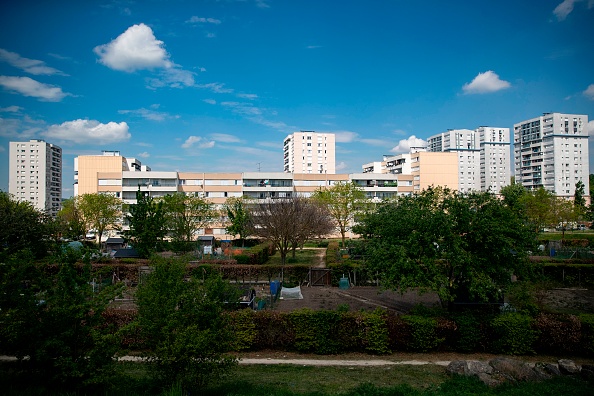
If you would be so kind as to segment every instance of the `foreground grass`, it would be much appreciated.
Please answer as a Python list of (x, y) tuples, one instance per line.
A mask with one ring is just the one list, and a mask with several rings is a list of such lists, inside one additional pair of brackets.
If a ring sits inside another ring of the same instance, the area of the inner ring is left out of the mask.
[(355, 396), (377, 396), (400, 395), (404, 396), (495, 395), (548, 395), (552, 396), (565, 395), (591, 395), (594, 383), (574, 378), (562, 377), (540, 383), (528, 383), (510, 384), (492, 389), (472, 378), (448, 377), (443, 367), (430, 365), (422, 366), (358, 367), (308, 367), (289, 365), (266, 365), (238, 366), (224, 379), (206, 389), (195, 389), (185, 393), (177, 386), (169, 386), (164, 389), (151, 381), (144, 365), (139, 363), (121, 363), (120, 374), (109, 381), (111, 388), (92, 387), (78, 392), (55, 391), (47, 388), (42, 384), (35, 384), (34, 379), (29, 377), (16, 380), (9, 375), (9, 365), (0, 364), (0, 387), (2, 395), (131, 395), (176, 395), (196, 394), (208, 396), (232, 395), (237, 396), (321, 396), (332, 395)]

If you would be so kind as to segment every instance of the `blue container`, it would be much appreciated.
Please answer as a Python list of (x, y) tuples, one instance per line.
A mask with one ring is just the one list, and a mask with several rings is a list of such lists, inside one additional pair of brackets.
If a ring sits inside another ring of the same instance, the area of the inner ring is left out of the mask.
[(276, 296), (279, 290), (279, 281), (275, 280), (270, 283), (270, 292), (272, 296)]
[(344, 290), (348, 289), (349, 287), (349, 279), (345, 277), (342, 277), (339, 282), (339, 289)]

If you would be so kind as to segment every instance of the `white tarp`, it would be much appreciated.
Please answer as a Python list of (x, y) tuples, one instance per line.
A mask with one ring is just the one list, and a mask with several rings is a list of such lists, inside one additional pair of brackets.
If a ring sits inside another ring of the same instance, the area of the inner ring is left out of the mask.
[(282, 287), (281, 290), (280, 294), (280, 298), (285, 299), (303, 299), (303, 296), (301, 292), (300, 286), (296, 286), (298, 287), (290, 288)]

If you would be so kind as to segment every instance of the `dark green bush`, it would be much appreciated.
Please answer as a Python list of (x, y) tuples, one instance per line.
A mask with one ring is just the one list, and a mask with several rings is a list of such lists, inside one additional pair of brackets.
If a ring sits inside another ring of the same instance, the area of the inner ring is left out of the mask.
[(526, 315), (520, 313), (510, 312), (498, 316), (493, 319), (490, 324), (495, 338), (492, 345), (493, 352), (514, 355), (530, 354), (534, 352), (533, 346), (538, 337), (538, 332), (532, 328), (532, 318)]
[(536, 341), (535, 348), (538, 353), (551, 354), (565, 354), (578, 352), (580, 349), (581, 328), (580, 319), (573, 315), (549, 314), (542, 313), (534, 318), (533, 326), (537, 329), (540, 335)]
[(436, 349), (444, 340), (444, 338), (438, 338), (437, 333), (438, 321), (434, 318), (412, 315), (406, 315), (401, 318), (411, 327), (410, 334), (410, 339), (408, 348), (415, 351), (425, 352)]
[(579, 317), (581, 324), (581, 346), (586, 354), (590, 356), (594, 356), (594, 314), (580, 314)]
[(295, 341), (293, 347), (300, 352), (312, 352), (318, 354), (334, 354), (338, 353), (342, 350), (340, 341), (336, 335), (339, 331), (341, 327), (341, 314), (335, 311), (315, 311), (308, 309), (303, 309), (294, 311), (289, 314), (292, 325), (295, 329)]
[(340, 244), (336, 241), (328, 242), (328, 246), (326, 252), (326, 265), (329, 266), (334, 265), (338, 263), (339, 245)]
[(265, 310), (267, 311), (259, 311), (254, 313), (255, 335), (253, 342), (253, 348), (258, 350), (267, 349), (286, 350), (292, 347), (295, 340), (295, 330), (291, 322), (287, 313), (284, 313)]
[(241, 309), (241, 310), (229, 312), (228, 314), (230, 318), (230, 325), (232, 330), (235, 334), (233, 346), (232, 345), (234, 351), (248, 350), (253, 347), (256, 334), (256, 326), (254, 322), (254, 311), (247, 309)]
[(489, 321), (486, 315), (468, 311), (454, 314), (452, 317), (457, 326), (455, 341), (455, 350), (462, 352), (473, 352), (482, 351), (486, 348), (485, 341), (485, 332), (484, 323)]
[(250, 264), (250, 256), (249, 256), (246, 254), (242, 254), (240, 255), (235, 255), (234, 257), (237, 262), (237, 264)]

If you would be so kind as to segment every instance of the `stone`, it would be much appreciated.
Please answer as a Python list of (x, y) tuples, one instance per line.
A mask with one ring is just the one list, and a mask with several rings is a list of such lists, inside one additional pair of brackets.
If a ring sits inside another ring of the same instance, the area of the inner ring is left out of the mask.
[(548, 363), (538, 362), (540, 363), (536, 363), (533, 369), (539, 377), (543, 380), (549, 379), (561, 375), (557, 365)]
[(558, 362), (560, 373), (566, 375), (572, 375), (579, 374), (580, 372), (580, 367), (576, 365), (574, 361), (567, 359), (559, 359)]
[(583, 364), (581, 368), (581, 373), (582, 377), (588, 380), (594, 379), (594, 365), (587, 364)]
[(521, 361), (504, 357), (502, 358), (497, 358), (490, 361), (490, 364), (495, 371), (495, 372), (499, 373), (505, 377), (517, 381), (537, 381), (542, 378), (529, 366)]

